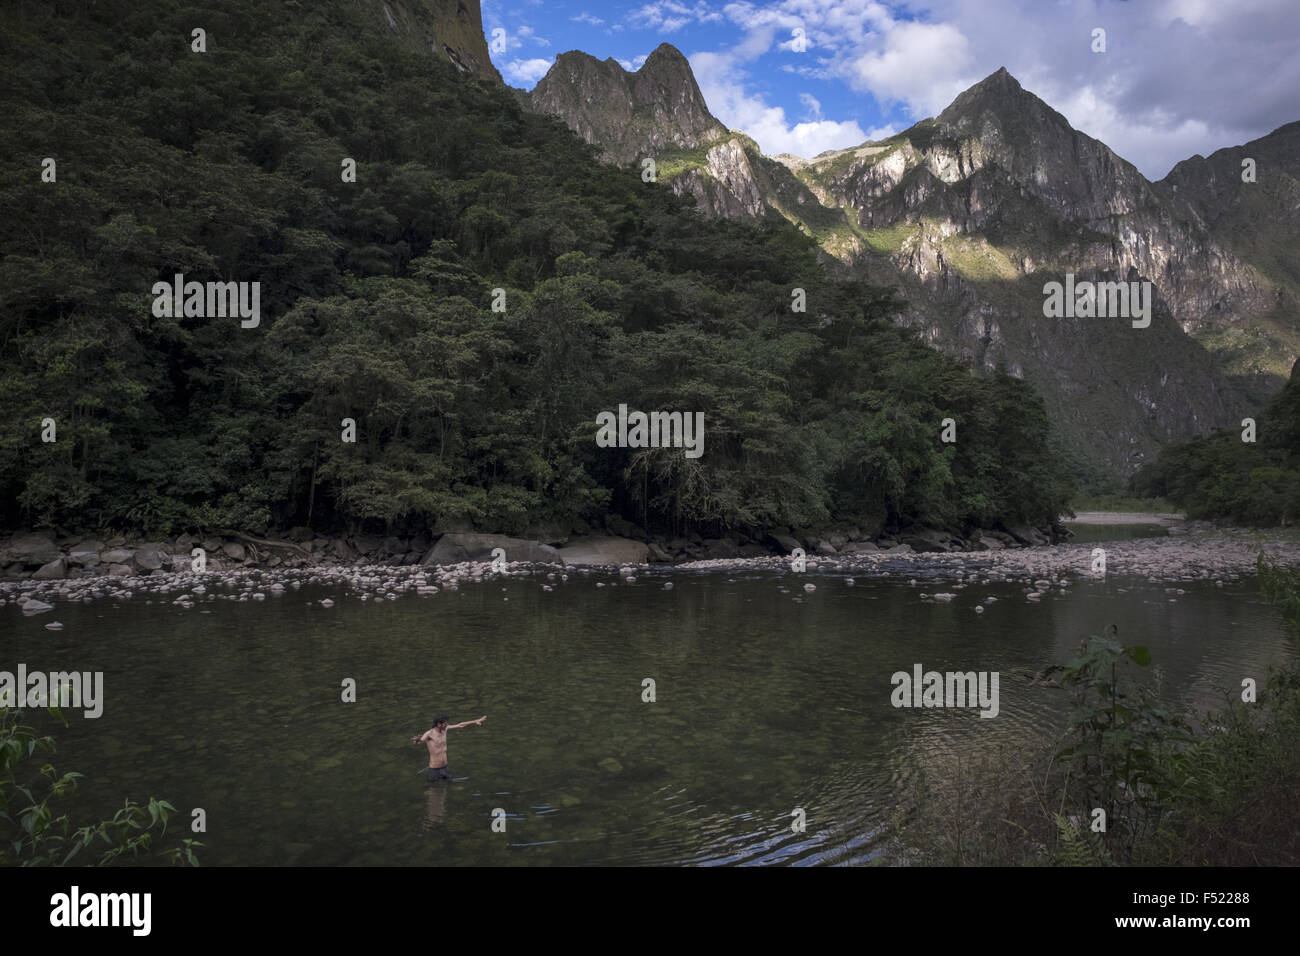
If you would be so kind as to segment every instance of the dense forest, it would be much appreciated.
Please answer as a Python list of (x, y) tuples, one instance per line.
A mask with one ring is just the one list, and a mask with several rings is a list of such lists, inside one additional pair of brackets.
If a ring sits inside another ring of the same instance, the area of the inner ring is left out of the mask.
[[(446, 62), (391, 41), (353, 5), (240, 0), (205, 9), (136, 0), (7, 4), (0, 16), (0, 136), (5, 141), (0, 197), (0, 525), (176, 533), (229, 527), (256, 534), (294, 525), (398, 533), (459, 523), (515, 534), (541, 526), (580, 527), (614, 513), (650, 530), (810, 527), (841, 521), (972, 528), (1053, 521), (1070, 496), (1041, 401), (1028, 385), (1006, 375), (977, 376), (894, 325), (891, 291), (831, 279), (819, 263), (814, 242), (788, 225), (709, 221), (637, 170), (600, 165), (592, 150), (554, 120), (523, 112), (507, 89), (464, 76)], [(598, 448), (595, 416), (618, 407), (705, 413), (705, 454), (694, 460), (678, 449)], [(245, 329), (238, 318), (154, 316), (152, 286), (179, 273), (188, 281), (260, 282), (260, 325)], [(191, 51), (193, 28), (206, 30), (206, 53)], [(791, 311), (793, 289), (805, 290), (807, 312)], [(956, 420), (956, 442), (940, 440), (947, 417)], [(356, 443), (341, 440), (346, 418), (356, 420)], [(42, 441), (45, 419), (54, 419), (56, 441)], [(341, 174), (347, 158), (356, 161), (355, 183)]]
[(1157, 459), (1133, 476), (1130, 490), (1144, 497), (1162, 497), (1187, 511), (1190, 517), (1228, 520), (1258, 526), (1291, 525), (1300, 515), (1300, 384), (1297, 380), (1298, 364), (1283, 390), (1274, 397), (1255, 422), (1244, 421), (1241, 428), (1219, 430), (1210, 435), (1165, 447)]

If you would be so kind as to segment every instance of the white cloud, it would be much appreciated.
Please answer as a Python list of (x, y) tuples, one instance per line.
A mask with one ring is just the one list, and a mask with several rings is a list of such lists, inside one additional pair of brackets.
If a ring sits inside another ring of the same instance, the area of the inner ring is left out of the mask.
[(515, 31), (516, 42), (514, 43), (512, 48), (522, 45), (521, 41), (526, 40), (540, 46), (549, 46), (551, 42), (547, 39), (536, 35), (535, 30), (531, 27), (527, 25), (520, 25)]
[(595, 16), (584, 11), (577, 16), (569, 18), (571, 21), (585, 23), (594, 26), (602, 25), (605, 21), (601, 18)]
[(761, 96), (747, 94), (744, 89), (744, 61), (739, 54), (703, 52), (692, 55), (690, 61), (705, 100), (711, 112), (730, 128), (741, 130), (753, 138), (765, 154), (791, 153), (807, 157), (831, 149), (845, 148), (862, 142), (868, 138), (856, 121), (841, 122), (818, 117), (811, 121), (790, 124), (782, 107), (769, 105)]
[(822, 110), (820, 101), (812, 95), (805, 92), (801, 92), (798, 97), (807, 110), (810, 117), (814, 120), (820, 120), (822, 117)]
[(635, 57), (630, 60), (620, 59), (618, 61), (623, 68), (629, 72), (635, 72), (643, 65), (648, 55), (643, 54)]
[(629, 20), (632, 26), (644, 29), (655, 29), (668, 33), (674, 32), (692, 23), (722, 22), (723, 15), (711, 9), (701, 0), (689, 5), (678, 0), (655, 0), (632, 11), (629, 15)]
[(897, 24), (888, 32), (883, 50), (868, 50), (849, 61), (845, 69), (855, 88), (871, 91), (882, 103), (905, 102), (914, 113), (923, 116), (940, 111), (976, 79), (969, 72), (972, 60), (969, 42), (959, 29), (949, 24), (931, 24), (908, 22)]
[(506, 80), (514, 84), (526, 86), (532, 86), (548, 72), (553, 63), (551, 59), (535, 58), (524, 60), (514, 59), (500, 67), (502, 73)]

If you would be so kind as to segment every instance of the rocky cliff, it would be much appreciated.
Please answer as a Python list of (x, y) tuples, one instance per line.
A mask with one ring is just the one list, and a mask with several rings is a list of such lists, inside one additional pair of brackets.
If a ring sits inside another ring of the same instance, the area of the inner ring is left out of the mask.
[(1196, 337), (1227, 357), (1231, 367), (1243, 374), (1259, 372), (1287, 378), (1288, 359), (1300, 351), (1300, 197), (1300, 121), (1241, 146), (1218, 150), (1207, 159), (1198, 155), (1180, 163), (1156, 186), (1171, 207), (1214, 239), (1217, 245), (1238, 262), (1251, 264), (1247, 287), (1235, 296), (1226, 289), (1227, 309), (1210, 300), (1207, 310), (1188, 324)]
[(491, 61), (483, 29), (480, 0), (360, 0), (373, 9), (377, 25), (405, 43), (446, 59), (463, 72), (486, 80), (503, 83), (501, 76)]

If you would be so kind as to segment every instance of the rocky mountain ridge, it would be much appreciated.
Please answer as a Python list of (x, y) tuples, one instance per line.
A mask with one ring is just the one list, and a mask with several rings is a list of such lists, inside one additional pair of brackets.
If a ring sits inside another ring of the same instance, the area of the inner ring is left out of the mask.
[[(1099, 141), (1082, 133), (1002, 68), (965, 92), (940, 114), (885, 140), (812, 158), (765, 157), (745, 134), (727, 130), (708, 112), (685, 57), (664, 43), (636, 74), (579, 53), (563, 54), (525, 102), (534, 110), (558, 117), (617, 164), (655, 158), (661, 180), (711, 216), (784, 217), (817, 239), (834, 269), (901, 289), (910, 304), (899, 320), (918, 329), (930, 343), (985, 370), (1003, 366), (1040, 389), (1082, 478), (1127, 475), (1165, 442), (1234, 423), (1279, 387), (1300, 349), (1300, 263), (1293, 244), (1258, 240), (1258, 217), (1274, 223), (1273, 238), (1297, 233), (1297, 123), (1244, 147), (1186, 161), (1156, 185)], [(1069, 273), (1081, 280), (1151, 281), (1156, 297), (1151, 327), (1138, 330), (1122, 319), (1049, 319), (1043, 316), (1044, 285)], [(1240, 180), (1240, 150), (1257, 152), (1270, 186), (1253, 192)]]

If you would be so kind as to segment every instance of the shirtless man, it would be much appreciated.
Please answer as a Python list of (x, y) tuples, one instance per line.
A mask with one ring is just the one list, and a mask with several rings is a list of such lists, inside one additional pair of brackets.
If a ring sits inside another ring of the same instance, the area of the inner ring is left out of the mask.
[(446, 732), (451, 729), (458, 729), (473, 725), (481, 725), (486, 717), (449, 726), (446, 716), (440, 715), (435, 718), (434, 727), (423, 734), (411, 738), (411, 744), (425, 743), (429, 754), (429, 768), (420, 772), (431, 782), (443, 779), (448, 779), (452, 776), (447, 765)]

